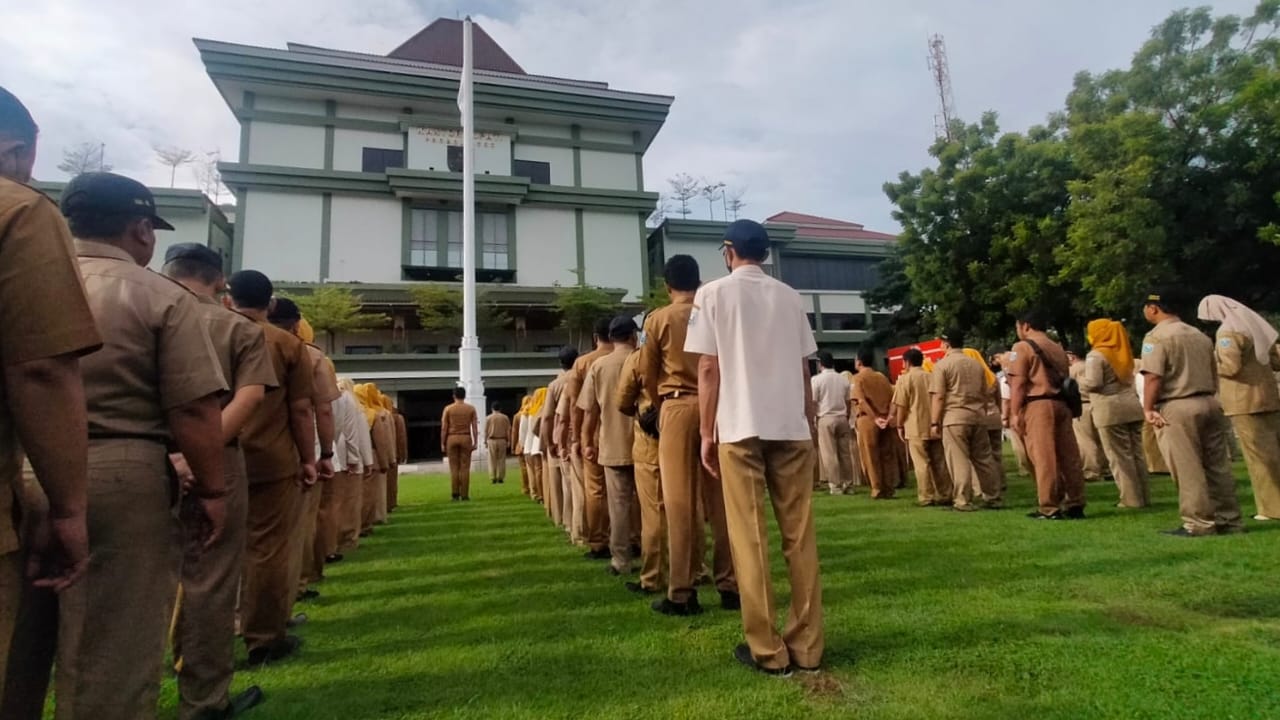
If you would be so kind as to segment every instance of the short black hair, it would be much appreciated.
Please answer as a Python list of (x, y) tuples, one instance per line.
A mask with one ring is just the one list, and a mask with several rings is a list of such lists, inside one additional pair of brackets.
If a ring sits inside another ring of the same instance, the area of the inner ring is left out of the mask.
[(453, 393), (453, 397), (458, 400), (465, 400), (467, 395), (465, 387), (459, 385), (454, 388)]
[(265, 310), (269, 308), (274, 291), (271, 281), (265, 274), (255, 270), (242, 270), (233, 274), (228, 280), (228, 288), (235, 305), (241, 308), (256, 310)]
[(1186, 304), (1185, 294), (1181, 288), (1171, 286), (1160, 288), (1148, 294), (1143, 304), (1156, 306), (1162, 313), (1173, 315), (1181, 315), (1181, 311)]
[(594, 335), (599, 339), (607, 341), (609, 337), (609, 330), (613, 317), (602, 317), (596, 321), (593, 331)]
[(638, 334), (639, 328), (631, 317), (624, 315), (620, 315), (611, 320), (608, 336), (611, 341), (626, 341)]
[(207, 285), (212, 285), (223, 277), (223, 272), (219, 269), (212, 267), (206, 263), (188, 258), (180, 258), (167, 262), (162, 269), (163, 274), (174, 280), (193, 279)]
[(302, 315), (300, 310), (294, 301), (288, 298), (276, 298), (268, 317), (269, 321), (277, 326), (292, 327), (302, 320)]
[(1028, 325), (1031, 329), (1043, 332), (1048, 329), (1048, 324), (1046, 315), (1042, 310), (1035, 308), (1024, 312), (1018, 318), (1018, 322)]
[(859, 363), (866, 367), (874, 367), (875, 357), (874, 350), (867, 348), (869, 349), (860, 349), (857, 356)]
[(912, 347), (905, 351), (903, 355), (904, 363), (912, 367), (922, 367), (924, 362), (924, 356), (922, 351), (918, 348)]
[(963, 348), (966, 338), (964, 331), (958, 328), (953, 328), (946, 331), (941, 337), (953, 348)]
[(492, 407), (492, 412), (497, 413), (502, 413), (502, 406), (498, 403), (494, 403)]
[(31, 143), (35, 142), (38, 132), (38, 127), (25, 105), (15, 96), (4, 87), (0, 86), (0, 135), (4, 135), (22, 142)]
[(821, 366), (829, 369), (834, 367), (834, 358), (831, 352), (824, 350), (817, 352), (817, 359)]
[(101, 239), (117, 238), (124, 235), (132, 223), (142, 218), (142, 215), (126, 215), (85, 212), (72, 215), (67, 217), (68, 226), (73, 236), (82, 239), (103, 238)]
[(562, 370), (568, 370), (572, 368), (579, 356), (579, 352), (577, 348), (572, 346), (564, 346), (559, 350), (558, 357)]
[(688, 255), (674, 255), (666, 261), (664, 269), (664, 280), (671, 289), (683, 292), (689, 292), (696, 291), (700, 284), (700, 270), (696, 259)]

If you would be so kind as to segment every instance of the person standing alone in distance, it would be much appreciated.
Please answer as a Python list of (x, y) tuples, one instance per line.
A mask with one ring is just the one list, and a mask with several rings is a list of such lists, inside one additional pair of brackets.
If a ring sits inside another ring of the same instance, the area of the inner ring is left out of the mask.
[(471, 457), (477, 446), (478, 430), (478, 420), (476, 409), (465, 401), (466, 389), (458, 385), (453, 392), (454, 401), (446, 407), (442, 415), (441, 426), (441, 449), (448, 461), (450, 470), (453, 501), (468, 501), (471, 469)]
[(810, 379), (817, 414), (816, 418), (821, 471), (832, 495), (852, 493), (853, 472), (852, 449), (853, 434), (850, 422), (851, 389), (849, 380), (834, 371), (834, 359), (830, 352), (822, 351), (818, 353), (819, 373)]
[(509, 437), (512, 428), (510, 419), (502, 411), (500, 405), (494, 404), (492, 413), (486, 418), (485, 431), (489, 461), (490, 473), (492, 484), (504, 484), (507, 465), (507, 454), (509, 447)]
[[(726, 228), (723, 251), (730, 275), (699, 288), (689, 322), (685, 350), (700, 355), (698, 384), (703, 462), (711, 474), (722, 478), (731, 548), (740, 592), (745, 641), (734, 649), (734, 658), (750, 668), (772, 675), (786, 675), (794, 668), (810, 672), (819, 668), (824, 650), (821, 586), (811, 499), (814, 456), (809, 418), (814, 417), (808, 359), (817, 349), (799, 293), (766, 274), (761, 266), (768, 256), (771, 240), (762, 224), (739, 219)], [(783, 633), (777, 631), (764, 510), (766, 487), (782, 539), (791, 587), (791, 608)]]

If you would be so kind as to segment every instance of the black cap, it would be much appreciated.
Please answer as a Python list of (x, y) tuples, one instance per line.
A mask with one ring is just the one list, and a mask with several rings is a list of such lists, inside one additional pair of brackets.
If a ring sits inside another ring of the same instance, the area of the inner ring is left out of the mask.
[(273, 284), (267, 276), (257, 270), (242, 270), (233, 274), (228, 278), (227, 283), (231, 296), (239, 307), (261, 310), (267, 309), (270, 304), (274, 291)]
[(283, 322), (296, 322), (302, 319), (301, 311), (293, 300), (286, 298), (276, 298), (273, 306), (269, 315), (269, 319), (272, 323)]
[(165, 264), (178, 260), (188, 260), (198, 262), (220, 271), (223, 269), (223, 263), (220, 255), (209, 247), (196, 243), (179, 243), (169, 247), (166, 251), (164, 257)]
[(625, 339), (637, 333), (639, 328), (631, 317), (627, 316), (617, 316), (610, 322), (609, 331), (609, 335), (611, 339)]
[(746, 258), (762, 258), (768, 255), (771, 245), (767, 230), (760, 223), (744, 219), (735, 221), (729, 224), (725, 231), (723, 246), (731, 247), (740, 255)]
[(117, 174), (101, 172), (90, 172), (79, 175), (71, 180), (63, 190), (60, 203), (63, 214), (68, 217), (91, 213), (121, 216), (139, 216), (149, 218), (156, 229), (175, 230), (172, 225), (157, 215), (155, 199), (150, 190), (136, 180)]

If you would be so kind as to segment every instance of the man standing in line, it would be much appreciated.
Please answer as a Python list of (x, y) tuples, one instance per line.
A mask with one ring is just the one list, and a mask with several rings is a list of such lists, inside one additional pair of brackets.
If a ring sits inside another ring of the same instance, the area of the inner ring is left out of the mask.
[(182, 660), (178, 676), (181, 719), (196, 720), (220, 713), (241, 713), (262, 701), (262, 691), (254, 686), (232, 698), (228, 696), (234, 673), (235, 614), (245, 551), (248, 505), (248, 487), (238, 435), (250, 417), (255, 413), (267, 390), (277, 388), (276, 374), (268, 355), (263, 330), (247, 317), (223, 307), (215, 298), (226, 288), (221, 255), (198, 243), (182, 243), (171, 246), (165, 254), (164, 274), (190, 290), (200, 301), (200, 310), (224, 376), (232, 391), (222, 399), (223, 464), (227, 490), (227, 520), (222, 542), (202, 554), (191, 530), (199, 525), (191, 504), (184, 503), (181, 510), (186, 532), (181, 579), (181, 599), (172, 654)]
[[(1093, 416), (1090, 394), (1082, 392), (1082, 413), (1080, 418), (1073, 419), (1073, 429), (1081, 455), (1083, 473), (1086, 482), (1094, 482), (1102, 480), (1109, 472), (1108, 464), (1102, 448), (1101, 438)], [(1083, 353), (1073, 349), (1067, 351), (1069, 366), (1069, 377), (1079, 385), (1086, 368)]]
[(935, 506), (949, 506), (953, 504), (952, 485), (947, 468), (941, 440), (934, 438), (930, 430), (931, 420), (931, 404), (929, 390), (929, 375), (923, 371), (924, 355), (918, 348), (911, 348), (905, 352), (903, 358), (906, 371), (897, 379), (893, 399), (900, 438), (907, 444), (915, 468), (917, 487), (917, 505), (922, 507)]
[(595, 362), (613, 351), (613, 346), (609, 339), (610, 318), (603, 318), (597, 322), (594, 330), (595, 350), (580, 357), (576, 360), (566, 386), (570, 423), (570, 452), (576, 473), (584, 487), (584, 518), (588, 549), (584, 556), (588, 559), (604, 560), (613, 557), (610, 550), (609, 507), (603, 470), (599, 464), (584, 457), (580, 450), (585, 442), (582, 429), (583, 413), (579, 406), (581, 391), (588, 371)]
[(818, 354), (819, 373), (811, 378), (811, 388), (817, 410), (817, 428), (821, 470), (832, 495), (852, 494), (853, 464), (851, 453), (852, 430), (850, 425), (851, 389), (849, 381), (834, 371), (834, 359), (830, 352), (821, 350)]
[(478, 430), (478, 420), (475, 408), (465, 401), (467, 392), (463, 386), (456, 386), (453, 392), (454, 401), (443, 410), (441, 422), (441, 451), (447, 457), (451, 479), (451, 501), (469, 501), (469, 493), (471, 466), (471, 456), (477, 446)]
[(929, 390), (931, 398), (931, 437), (942, 440), (947, 466), (953, 487), (953, 511), (971, 512), (979, 509), (972, 503), (975, 488), (979, 489), (985, 506), (998, 507), (1001, 494), (988, 432), (984, 426), (989, 395), (985, 365), (963, 353), (963, 333), (953, 329), (941, 338), (945, 356), (937, 362), (929, 378)]
[(1141, 371), (1145, 379), (1143, 397), (1145, 418), (1155, 429), (1160, 449), (1172, 473), (1178, 489), (1182, 526), (1165, 532), (1170, 535), (1192, 537), (1243, 532), (1242, 520), (1228, 454), (1225, 415), (1217, 396), (1219, 381), (1215, 366), (1214, 343), (1198, 330), (1182, 321), (1178, 313), (1179, 303), (1175, 292), (1157, 292), (1147, 295), (1144, 304), (1144, 318), (1155, 327), (1144, 339)]
[(1082, 462), (1072, 423), (1071, 411), (1062, 396), (1064, 379), (1069, 378), (1066, 352), (1044, 333), (1047, 324), (1039, 312), (1026, 313), (1017, 323), (1016, 330), (1020, 341), (1014, 345), (1007, 370), (1010, 380), (1012, 396), (1010, 406), (1014, 429), (1024, 436), (1037, 483), (1039, 508), (1028, 516), (1034, 519), (1084, 519), (1085, 495)]
[(536, 420), (539, 425), (539, 435), (542, 441), (551, 484), (555, 486), (552, 491), (558, 501), (554, 507), (548, 507), (554, 523), (567, 531), (572, 540), (574, 536), (572, 502), (574, 480), (572, 466), (563, 450), (563, 439), (557, 431), (558, 409), (565, 390), (568, 373), (577, 357), (576, 349), (565, 347), (560, 352), (561, 373), (548, 384), (546, 399)]
[(657, 407), (644, 387), (639, 367), (641, 352), (637, 351), (630, 354), (624, 363), (615, 394), (614, 402), (618, 411), (634, 419), (632, 455), (635, 477), (637, 503), (640, 511), (640, 531), (641, 565), (638, 581), (625, 583), (628, 590), (641, 595), (653, 595), (662, 592), (668, 559), (666, 550), (667, 532), (659, 466), (658, 439), (652, 434), (657, 432)]
[[(544, 410), (551, 413), (549, 432), (554, 454), (559, 458), (564, 489), (564, 505), (563, 518), (572, 544), (581, 547), (587, 544), (585, 532), (585, 502), (583, 480), (579, 474), (580, 466), (574, 464), (571, 450), (573, 443), (570, 430), (571, 412), (569, 392), (570, 374), (579, 356), (577, 348), (565, 345), (558, 354), (562, 372), (554, 407), (548, 407)], [(544, 424), (544, 432), (548, 431)]]
[(582, 438), (584, 460), (598, 463), (603, 469), (606, 477), (610, 532), (611, 574), (618, 576), (632, 571), (632, 504), (636, 499), (636, 492), (632, 452), (634, 440), (632, 420), (617, 410), (615, 395), (626, 359), (635, 349), (638, 329), (630, 317), (620, 316), (612, 320), (607, 336), (613, 350), (590, 366), (579, 396), (578, 407), (584, 414)]
[(511, 421), (508, 416), (503, 413), (500, 404), (494, 403), (492, 412), (486, 419), (485, 432), (489, 466), (492, 484), (504, 484), (507, 466), (507, 455), (509, 447), (509, 438), (511, 431)]
[(872, 499), (891, 499), (895, 496), (899, 475), (896, 450), (892, 444), (898, 441), (894, 430), (890, 427), (893, 389), (886, 376), (874, 369), (874, 356), (870, 350), (861, 350), (856, 361), (856, 373), (851, 387), (855, 406), (858, 444), (863, 468), (869, 479)]
[(291, 562), (292, 539), (301, 518), (304, 489), (312, 488), (317, 481), (313, 403), (314, 364), (302, 340), (267, 322), (274, 291), (271, 281), (259, 271), (241, 270), (228, 279), (230, 305), (263, 327), (267, 347), (281, 389), (267, 394), (240, 434), (249, 484), (248, 543), (240, 606), (241, 632), (249, 654), (250, 666), (277, 662), (295, 653), (301, 645), (300, 639), (287, 633), (287, 622), (291, 619), (298, 579)]
[[(731, 274), (698, 289), (689, 323), (685, 350), (700, 355), (698, 377), (703, 463), (712, 474), (723, 479), (727, 520), (741, 600), (745, 642), (734, 649), (734, 657), (745, 666), (773, 675), (787, 675), (793, 667), (811, 671), (820, 667), (824, 646), (821, 588), (811, 499), (814, 456), (809, 418), (814, 417), (808, 359), (817, 349), (799, 293), (762, 271), (772, 244), (764, 227), (751, 220), (738, 220), (727, 227), (722, 251)], [(783, 634), (775, 626), (775, 602), (768, 560), (768, 534), (763, 511), (766, 487), (782, 538), (791, 586), (791, 611)]]

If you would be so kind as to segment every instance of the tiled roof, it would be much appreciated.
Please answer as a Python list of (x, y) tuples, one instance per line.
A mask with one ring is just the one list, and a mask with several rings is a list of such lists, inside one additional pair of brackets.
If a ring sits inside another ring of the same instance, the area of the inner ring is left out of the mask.
[[(388, 57), (456, 67), (461, 67), (463, 58), (463, 21), (440, 18), (430, 24), (388, 54)], [(496, 43), (478, 23), (473, 23), (473, 55), (475, 68), (515, 74), (525, 74), (524, 70)]]
[(868, 240), (888, 242), (897, 240), (897, 235), (868, 230), (862, 224), (800, 213), (784, 211), (767, 218), (768, 223), (788, 224), (796, 226), (796, 237), (801, 238), (816, 238), (846, 240)]

